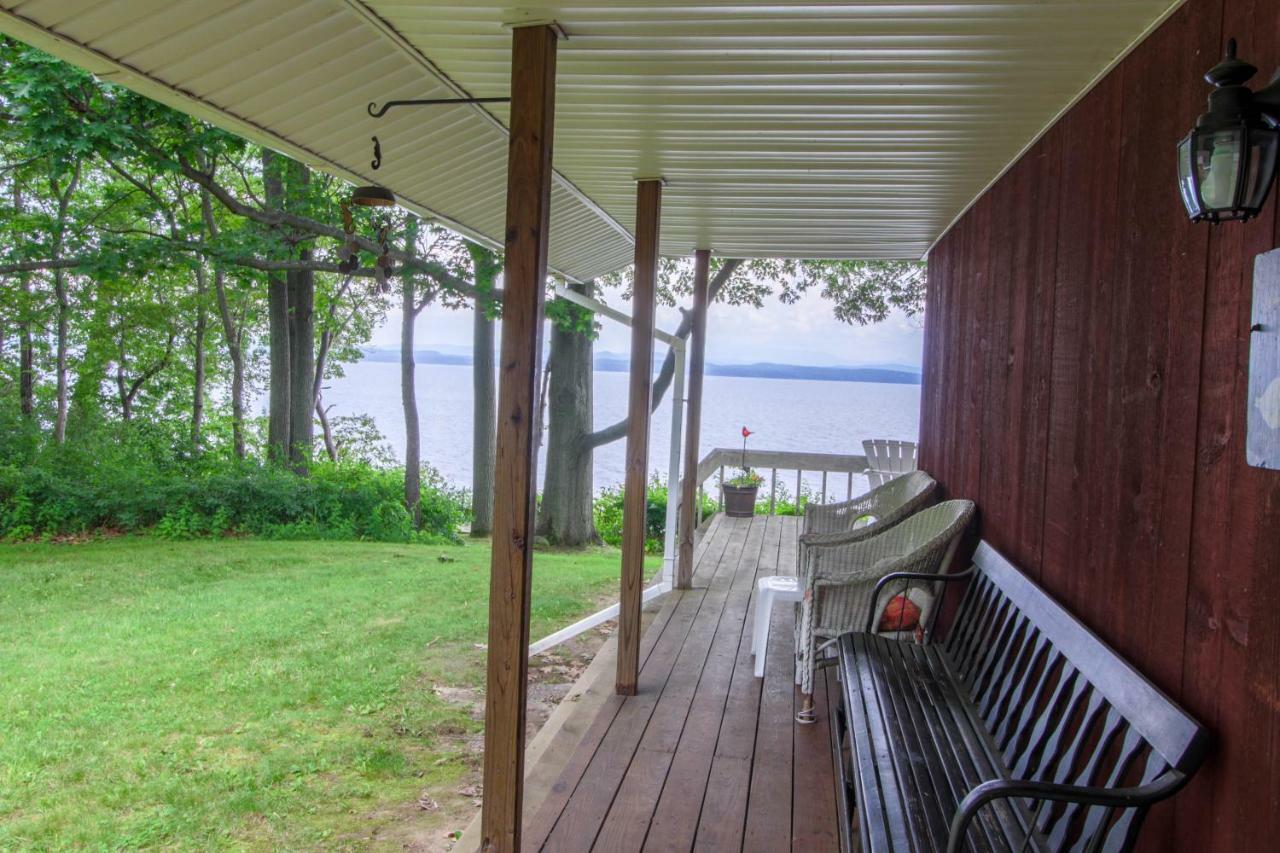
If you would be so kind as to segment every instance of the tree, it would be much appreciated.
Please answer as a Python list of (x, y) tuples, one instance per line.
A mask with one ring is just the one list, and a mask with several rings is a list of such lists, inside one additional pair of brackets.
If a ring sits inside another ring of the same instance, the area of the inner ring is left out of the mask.
[(485, 536), (492, 532), (492, 517), (496, 429), (496, 382), (494, 313), (498, 306), (492, 296), (496, 291), (496, 280), (502, 269), (502, 260), (496, 252), (467, 240), (465, 244), (471, 261), (477, 294), (473, 301), (473, 436), (472, 517), (471, 532), (472, 536)]
[[(431, 301), (431, 294), (429, 290), (418, 297), (415, 274), (406, 267), (400, 274), (402, 285), (400, 365), (401, 371), (401, 393), (406, 436), (405, 451), (405, 504), (413, 519), (416, 527), (421, 525), (421, 443), (418, 405), (416, 393), (416, 367), (414, 345), (416, 319)], [(404, 229), (406, 251), (415, 251), (418, 237), (419, 225), (416, 217), (410, 215)]]
[[(551, 320), (550, 353), (545, 370), (549, 372), (547, 388), (549, 418), (546, 469), (537, 532), (555, 544), (566, 547), (576, 547), (600, 542), (593, 520), (593, 448), (589, 441), (592, 425), (593, 340), (595, 336), (594, 316), (588, 310), (562, 299), (557, 299), (547, 305), (547, 316)], [(592, 282), (570, 287), (583, 295), (592, 295)]]

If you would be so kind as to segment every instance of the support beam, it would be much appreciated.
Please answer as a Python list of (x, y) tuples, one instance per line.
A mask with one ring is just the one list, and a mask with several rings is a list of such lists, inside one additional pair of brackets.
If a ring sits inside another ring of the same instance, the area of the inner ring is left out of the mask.
[(536, 438), (544, 285), (546, 277), (552, 153), (557, 29), (546, 24), (513, 30), (503, 314), (497, 418), (483, 785), (482, 850), (503, 853), (519, 852), (521, 839), (531, 575), (536, 487)]
[(706, 345), (706, 328), (710, 250), (698, 249), (695, 253), (695, 270), (688, 388), (687, 421), (685, 445), (684, 478), (681, 485), (681, 505), (679, 557), (675, 581), (676, 588), (687, 589), (692, 585), (694, 554), (694, 536), (696, 528), (697, 491), (700, 484), (697, 477), (701, 413)]
[(656, 287), (662, 180), (638, 181), (630, 370), (629, 417), (625, 462), (623, 525), (616, 692), (621, 695), (635, 695), (637, 688), (646, 519), (646, 490), (652, 385)]

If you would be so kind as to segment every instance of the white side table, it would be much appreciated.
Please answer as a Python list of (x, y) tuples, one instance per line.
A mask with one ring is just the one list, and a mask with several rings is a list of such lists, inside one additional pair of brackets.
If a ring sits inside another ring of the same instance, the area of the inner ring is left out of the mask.
[(758, 585), (752, 639), (752, 652), (754, 656), (754, 675), (758, 678), (763, 677), (770, 624), (771, 611), (775, 601), (790, 602), (800, 602), (804, 595), (797, 578), (785, 576), (768, 576), (758, 579)]

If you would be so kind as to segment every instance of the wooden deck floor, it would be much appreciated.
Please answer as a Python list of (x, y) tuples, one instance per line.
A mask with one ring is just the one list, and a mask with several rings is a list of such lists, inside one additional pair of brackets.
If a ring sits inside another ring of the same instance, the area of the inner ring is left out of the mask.
[(793, 685), (791, 606), (774, 607), (765, 679), (754, 679), (750, 646), (757, 576), (794, 573), (798, 525), (795, 518), (731, 519), (719, 516), (699, 544), (693, 590), (669, 594), (644, 635), (638, 696), (613, 696), (611, 660), (599, 660), (595, 686), (567, 699), (575, 703), (548, 744), (530, 757), (523, 847), (527, 850), (581, 851), (680, 850), (824, 851), (838, 848), (835, 790), (826, 715), (826, 682), (817, 687), (820, 725), (801, 727), (792, 722), (800, 695)]

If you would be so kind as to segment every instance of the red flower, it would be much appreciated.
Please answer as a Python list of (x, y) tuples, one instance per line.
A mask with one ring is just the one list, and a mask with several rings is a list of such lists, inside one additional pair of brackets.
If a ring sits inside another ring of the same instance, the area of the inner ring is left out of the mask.
[(753, 433), (744, 425), (742, 428), (741, 432), (744, 439), (745, 439)]

